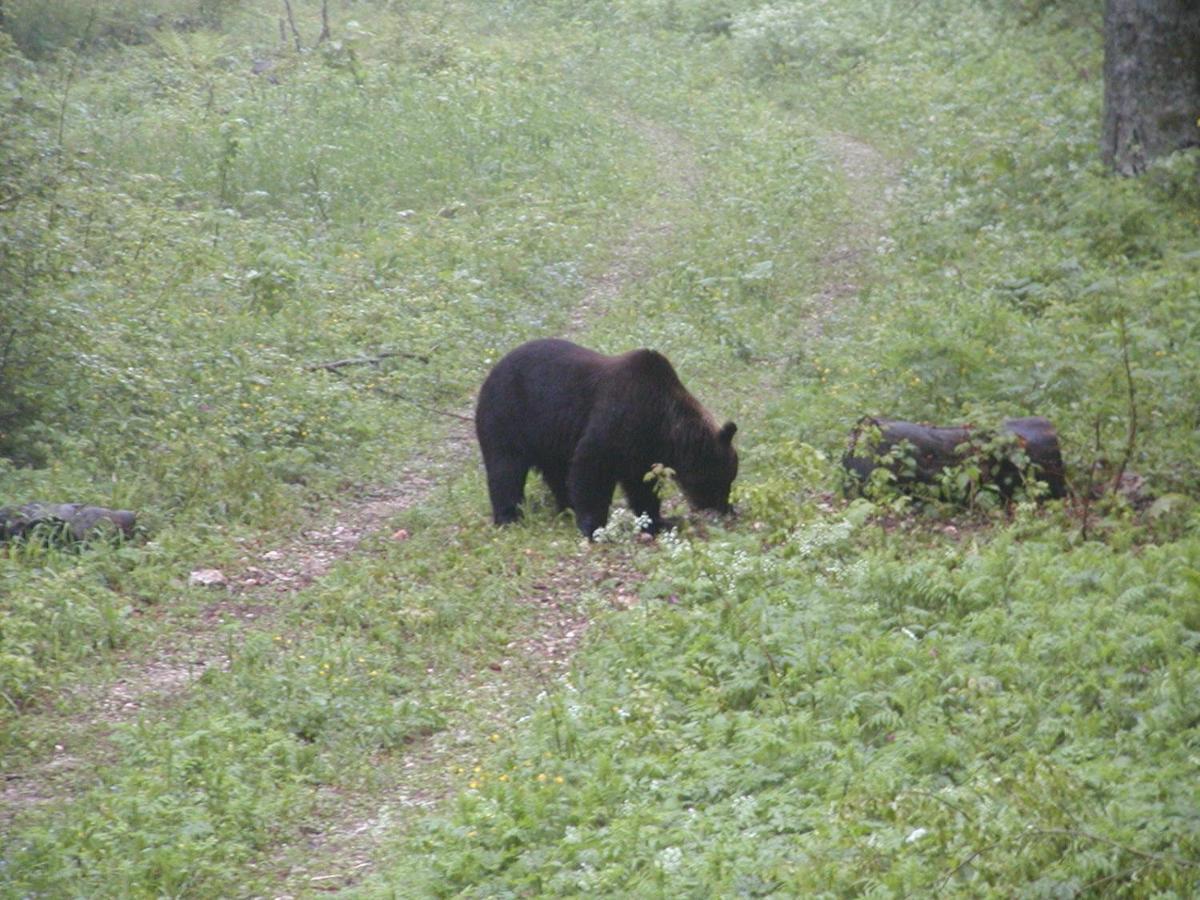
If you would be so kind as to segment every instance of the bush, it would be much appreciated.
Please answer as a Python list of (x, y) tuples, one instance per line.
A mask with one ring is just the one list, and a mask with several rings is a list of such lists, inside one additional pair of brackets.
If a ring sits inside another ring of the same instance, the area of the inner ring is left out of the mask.
[(64, 0), (48, 3), (37, 0), (9, 0), (4, 7), (4, 26), (18, 48), (31, 59), (49, 58), (64, 51), (79, 51), (121, 45), (145, 44), (161, 29), (188, 31), (200, 28), (219, 29), (228, 13), (241, 5), (241, 0), (157, 0), (148, 4), (131, 0), (99, 0), (93, 3)]

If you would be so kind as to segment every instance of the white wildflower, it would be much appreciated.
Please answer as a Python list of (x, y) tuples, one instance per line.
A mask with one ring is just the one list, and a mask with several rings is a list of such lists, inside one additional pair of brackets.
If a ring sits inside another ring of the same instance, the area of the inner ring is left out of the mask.
[(732, 801), (732, 806), (735, 817), (740, 824), (744, 825), (748, 822), (753, 819), (758, 807), (758, 803), (755, 797), (747, 795), (743, 795), (736, 798)]
[(579, 874), (576, 880), (576, 883), (580, 890), (589, 893), (596, 888), (597, 882), (594, 866), (584, 862), (579, 868)]
[(681, 865), (683, 857), (682, 849), (675, 847), (667, 847), (660, 851), (657, 856), (657, 864), (663, 873), (668, 874), (672, 874), (678, 871)]

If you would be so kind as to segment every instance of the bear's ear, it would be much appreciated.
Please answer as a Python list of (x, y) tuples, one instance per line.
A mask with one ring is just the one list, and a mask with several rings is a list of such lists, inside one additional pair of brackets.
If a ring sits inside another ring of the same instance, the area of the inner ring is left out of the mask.
[(721, 428), (718, 434), (719, 440), (723, 443), (730, 444), (737, 431), (737, 425), (730, 420)]

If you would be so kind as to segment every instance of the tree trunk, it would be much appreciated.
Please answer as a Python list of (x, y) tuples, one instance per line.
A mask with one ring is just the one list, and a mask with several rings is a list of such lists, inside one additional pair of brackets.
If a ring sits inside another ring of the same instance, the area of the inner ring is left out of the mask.
[(1104, 18), (1105, 49), (1104, 74), (1105, 81), (1102, 150), (1105, 162), (1120, 174), (1131, 175), (1144, 171), (1150, 160), (1187, 147), (1200, 146), (1200, 14), (1200, 3), (1195, 0), (1107, 0)]

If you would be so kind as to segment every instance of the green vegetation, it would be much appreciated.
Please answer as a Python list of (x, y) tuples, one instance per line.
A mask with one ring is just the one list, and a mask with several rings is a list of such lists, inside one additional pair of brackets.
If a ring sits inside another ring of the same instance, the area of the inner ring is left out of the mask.
[[(145, 537), (81, 550), (29, 543), (0, 551), (0, 744), (6, 777), (0, 891), (16, 896), (230, 896), (348, 890), (363, 896), (1193, 896), (1200, 887), (1200, 815), (1194, 784), (1200, 741), (1199, 281), (1197, 156), (1181, 153), (1134, 182), (1099, 169), (1098, 4), (658, 1), (330, 4), (330, 38), (319, 42), (321, 3), (267, 0), (4, 5), (0, 68), (0, 504), (75, 500), (138, 511)], [(618, 519), (605, 543), (586, 547), (536, 490), (526, 524), (494, 530), (464, 415), (491, 361), (524, 338), (565, 332), (599, 350), (657, 346), (711, 410), (740, 424), (739, 518), (641, 544)], [(1040, 413), (1058, 425), (1075, 497), (1062, 503), (1004, 505), (984, 491), (966, 509), (883, 490), (849, 504), (838, 497), (838, 456), (863, 413), (953, 424)], [(324, 555), (314, 577), (245, 586), (232, 598), (187, 583), (189, 571), (215, 566), (233, 576), (298, 552)], [(339, 512), (382, 492), (397, 502), (351, 554), (333, 547)], [(592, 621), (563, 678), (538, 642), (555, 614)]]

